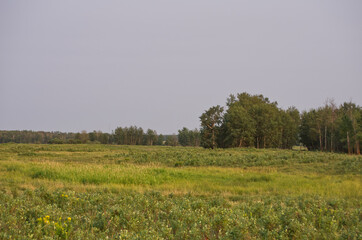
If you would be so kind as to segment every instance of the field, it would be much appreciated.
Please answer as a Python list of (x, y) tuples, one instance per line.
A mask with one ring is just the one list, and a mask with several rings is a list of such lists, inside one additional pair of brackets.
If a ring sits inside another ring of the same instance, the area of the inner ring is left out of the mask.
[(0, 144), (0, 239), (271, 239), (362, 239), (362, 157), (331, 153), (268, 149), (218, 149), (214, 150), (186, 147), (90, 145), (76, 145)]

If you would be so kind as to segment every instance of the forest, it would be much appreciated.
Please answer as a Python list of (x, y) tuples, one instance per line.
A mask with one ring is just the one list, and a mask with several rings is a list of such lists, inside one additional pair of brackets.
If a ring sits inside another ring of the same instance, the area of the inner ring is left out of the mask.
[(362, 135), (362, 107), (351, 102), (345, 102), (338, 107), (333, 100), (327, 100), (325, 104), (319, 108), (301, 112), (293, 106), (285, 110), (278, 108), (277, 102), (272, 102), (267, 98), (262, 95), (251, 95), (247, 93), (243, 93), (235, 95), (230, 95), (226, 103), (226, 107), (214, 106), (205, 111), (200, 117), (201, 123), (201, 141), (203, 146), (209, 148), (245, 147), (266, 148), (276, 148), (289, 149), (296, 145), (302, 145), (311, 150), (327, 151), (334, 152), (344, 152), (360, 154)]
[(360, 154), (362, 138), (362, 107), (352, 102), (344, 102), (339, 106), (332, 100), (327, 100), (323, 106), (307, 111), (300, 112), (297, 108), (293, 107), (286, 109), (279, 108), (277, 102), (272, 102), (262, 95), (251, 95), (246, 92), (229, 96), (226, 101), (226, 106), (217, 105), (210, 108), (200, 115), (200, 129), (191, 130), (185, 127), (179, 130), (177, 134), (168, 135), (158, 134), (155, 130), (149, 129), (145, 131), (140, 127), (135, 126), (125, 127), (118, 127), (111, 133), (104, 133), (99, 131), (71, 133), (20, 130), (12, 131), (0, 130), (0, 143), (16, 142), (14, 143), (69, 144), (92, 143), (108, 144), (133, 145), (200, 146), (207, 148), (253, 147), (258, 148), (271, 148), (290, 149), (294, 146), (304, 146), (311, 150), (338, 152), (343, 152), (351, 154)]

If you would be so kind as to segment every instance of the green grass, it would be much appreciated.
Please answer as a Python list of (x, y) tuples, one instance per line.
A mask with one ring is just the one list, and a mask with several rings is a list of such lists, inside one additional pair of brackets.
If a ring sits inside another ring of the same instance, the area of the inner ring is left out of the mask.
[(151, 239), (303, 239), (360, 239), (362, 230), (362, 189), (361, 185), (362, 157), (331, 153), (269, 149), (220, 149), (214, 150), (184, 147), (89, 145), (56, 145), (0, 144), (0, 226), (0, 239), (102, 239), (108, 238)]

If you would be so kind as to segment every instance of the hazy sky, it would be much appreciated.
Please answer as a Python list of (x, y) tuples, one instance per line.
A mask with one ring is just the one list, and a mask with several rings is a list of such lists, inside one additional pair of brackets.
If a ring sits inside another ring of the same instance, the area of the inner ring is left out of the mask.
[(0, 5), (0, 129), (63, 131), (99, 130), (110, 132), (118, 126), (136, 125), (145, 129), (150, 128), (164, 134), (175, 133), (182, 127), (194, 128), (199, 127), (199, 115), (213, 105), (224, 105), (229, 94), (244, 92), (262, 94), (279, 103), (280, 107), (296, 106), (300, 111), (320, 106), (329, 98), (334, 98), (337, 104), (350, 100), (362, 106), (362, 1), (314, 1), (277, 1), (205, 0), (99, 1), (81, 0), (61, 1), (25, 1), (1, 0)]

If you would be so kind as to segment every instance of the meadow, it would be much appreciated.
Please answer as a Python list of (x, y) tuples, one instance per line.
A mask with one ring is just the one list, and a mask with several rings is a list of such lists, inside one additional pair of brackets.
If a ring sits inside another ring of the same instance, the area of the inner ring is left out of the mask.
[(362, 186), (362, 156), (332, 153), (291, 150), (241, 148), (212, 150), (192, 147), (135, 146), (84, 144), (76, 145), (0, 144), (0, 239), (362, 239)]

